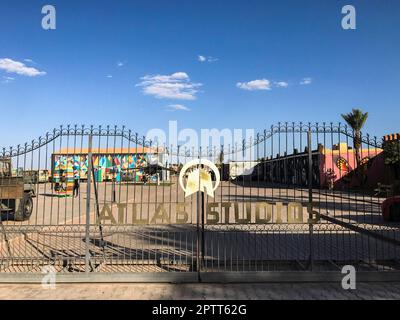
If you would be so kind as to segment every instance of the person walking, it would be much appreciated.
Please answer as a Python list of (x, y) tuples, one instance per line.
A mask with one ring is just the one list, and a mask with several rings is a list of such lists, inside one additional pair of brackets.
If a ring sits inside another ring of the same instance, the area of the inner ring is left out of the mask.
[(79, 183), (80, 175), (79, 177), (79, 172), (78, 170), (74, 170), (74, 184), (73, 193), (74, 197), (78, 197), (79, 193), (79, 187), (80, 187)]

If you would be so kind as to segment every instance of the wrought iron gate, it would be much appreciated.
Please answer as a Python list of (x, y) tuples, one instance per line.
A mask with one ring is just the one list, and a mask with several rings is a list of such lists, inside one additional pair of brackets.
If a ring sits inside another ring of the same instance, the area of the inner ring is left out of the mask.
[(343, 125), (279, 123), (254, 137), (237, 144), (202, 147), (197, 150), (176, 146), (158, 145), (123, 127), (61, 127), (32, 142), (2, 150), (1, 159), (3, 166), (0, 179), (1, 220), (0, 245), (0, 281), (39, 281), (49, 265), (57, 273), (58, 281), (194, 281), (317, 280), (340, 279), (342, 266), (352, 264), (361, 276), (369, 279), (398, 278), (400, 250), (399, 222), (383, 220), (381, 210), (382, 203), (396, 187), (389, 167), (384, 162), (382, 143), (365, 135), (358, 150), (353, 148), (353, 133)]

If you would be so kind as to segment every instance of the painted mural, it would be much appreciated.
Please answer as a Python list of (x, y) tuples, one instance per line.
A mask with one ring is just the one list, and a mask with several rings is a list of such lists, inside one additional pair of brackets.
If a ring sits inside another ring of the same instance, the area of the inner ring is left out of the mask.
[[(121, 155), (109, 154), (107, 155), (93, 155), (93, 164), (95, 180), (99, 182), (104, 181), (110, 181), (114, 178), (117, 183), (124, 180), (139, 182), (143, 180), (143, 167), (147, 166), (148, 160), (148, 154), (127, 154)], [(53, 178), (55, 183), (64, 182), (61, 180), (66, 180), (68, 185), (71, 179), (73, 187), (74, 171), (80, 179), (86, 179), (88, 172), (88, 159), (87, 155), (75, 155), (71, 156), (63, 155), (54, 155), (54, 173)]]
[(73, 192), (74, 182), (74, 170), (73, 157), (59, 157), (55, 162), (53, 174), (53, 181), (55, 184), (54, 188), (56, 193), (60, 196), (72, 196)]

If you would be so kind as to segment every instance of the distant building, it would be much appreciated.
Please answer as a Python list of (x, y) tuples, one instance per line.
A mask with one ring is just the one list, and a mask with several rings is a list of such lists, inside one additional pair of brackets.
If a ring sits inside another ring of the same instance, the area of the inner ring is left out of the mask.
[(249, 177), (253, 174), (254, 168), (261, 162), (257, 161), (229, 161), (229, 180), (233, 180), (239, 177), (243, 178), (244, 177)]
[[(334, 145), (332, 149), (319, 145), (317, 149), (312, 151), (312, 172), (313, 186), (328, 187), (330, 186), (340, 188), (344, 186), (353, 186), (361, 184), (353, 174), (357, 168), (355, 150), (344, 143), (339, 143), (338, 145)], [(273, 183), (306, 186), (308, 185), (308, 153), (306, 149), (304, 152), (294, 152), (293, 154), (278, 156), (274, 158), (260, 160), (258, 164), (254, 166), (254, 162), (249, 163), (247, 171), (251, 168), (251, 172), (252, 180), (256, 180)], [(360, 149), (361, 163), (366, 172), (363, 176), (365, 181), (361, 182), (362, 186), (373, 187), (383, 179), (384, 165), (381, 148), (371, 148)], [(237, 179), (242, 179), (239, 175)], [(245, 171), (242, 175), (246, 175)]]
[[(145, 173), (145, 168), (151, 165), (158, 165), (165, 168), (167, 164), (167, 156), (163, 148), (151, 148), (147, 147), (129, 148), (92, 148), (93, 164), (95, 181), (112, 181), (113, 179), (117, 182), (124, 181), (131, 181), (138, 182), (143, 181), (143, 177)], [(57, 151), (52, 154), (52, 174), (53, 182), (59, 182), (64, 179), (73, 180), (73, 173), (77, 171), (79, 175), (80, 179), (87, 179), (88, 169), (88, 156), (89, 150), (86, 148), (64, 148)], [(169, 180), (169, 173), (165, 170), (161, 170), (157, 172), (159, 180)]]
[(392, 141), (399, 141), (400, 139), (400, 133), (397, 133), (393, 134), (389, 134), (384, 136), (383, 138), (383, 142), (386, 143)]

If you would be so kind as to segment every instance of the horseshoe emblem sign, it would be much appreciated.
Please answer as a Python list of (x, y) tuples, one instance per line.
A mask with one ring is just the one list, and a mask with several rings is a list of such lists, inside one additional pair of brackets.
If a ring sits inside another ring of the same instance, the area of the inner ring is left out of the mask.
[[(220, 181), (220, 174), (218, 169), (212, 161), (205, 159), (194, 159), (185, 164), (182, 168), (179, 175), (179, 183), (182, 189), (185, 193), (185, 197), (187, 197), (194, 193), (199, 191), (206, 192), (208, 196), (214, 197), (214, 191), (218, 188)], [(209, 171), (204, 168), (201, 168), (202, 165), (211, 169), (215, 176), (215, 184), (213, 188), (213, 185), (211, 175)], [(186, 172), (194, 167), (196, 167), (192, 171), (188, 173), (187, 178), (186, 186), (184, 186), (183, 180), (186, 176)]]

